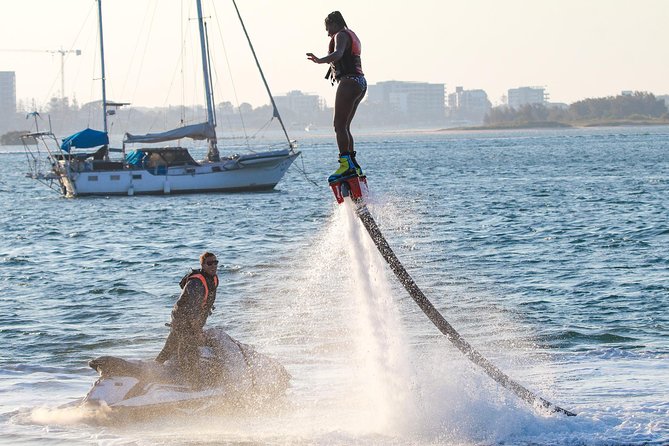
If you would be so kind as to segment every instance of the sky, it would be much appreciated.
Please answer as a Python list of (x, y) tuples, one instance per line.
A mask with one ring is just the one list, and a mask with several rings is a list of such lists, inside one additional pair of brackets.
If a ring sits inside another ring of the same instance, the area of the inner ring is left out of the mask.
[[(495, 106), (509, 89), (524, 86), (544, 86), (552, 102), (569, 103), (589, 97), (615, 96), (624, 90), (669, 94), (669, 0), (477, 0), (459, 1), (437, 0), (337, 0), (236, 0), (273, 93), (279, 95), (295, 90), (321, 95), (330, 107), (334, 102), (335, 89), (324, 78), (326, 67), (306, 60), (306, 51), (324, 57), (329, 41), (322, 21), (330, 11), (339, 10), (362, 41), (363, 68), (369, 84), (391, 80), (444, 83), (448, 95), (459, 85), (467, 89), (484, 89)], [(194, 0), (102, 0), (108, 100), (131, 102), (135, 106), (195, 105), (204, 103)], [(83, 104), (101, 97), (96, 0), (0, 0), (0, 71), (16, 71), (17, 99), (38, 106), (61, 94), (61, 56), (55, 50), (81, 50), (82, 54), (67, 53), (64, 62), (65, 95)], [(256, 107), (269, 102), (230, 0), (203, 0), (212, 55), (216, 102), (229, 101), (236, 105), (246, 101)]]

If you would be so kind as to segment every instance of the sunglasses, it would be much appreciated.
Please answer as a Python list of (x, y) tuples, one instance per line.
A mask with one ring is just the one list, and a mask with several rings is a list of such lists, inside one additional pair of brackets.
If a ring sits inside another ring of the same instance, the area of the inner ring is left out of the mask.
[(219, 261), (218, 260), (214, 260), (212, 261), (206, 261), (206, 265), (209, 266), (218, 265)]

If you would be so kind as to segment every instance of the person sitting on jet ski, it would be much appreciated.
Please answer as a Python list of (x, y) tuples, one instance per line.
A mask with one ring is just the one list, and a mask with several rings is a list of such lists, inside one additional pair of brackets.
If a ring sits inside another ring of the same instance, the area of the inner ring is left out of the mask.
[(205, 383), (201, 378), (199, 364), (199, 347), (205, 343), (203, 328), (213, 309), (218, 283), (217, 269), (218, 261), (214, 253), (204, 252), (200, 257), (200, 269), (193, 270), (181, 279), (180, 285), (182, 292), (171, 313), (171, 330), (162, 350), (156, 358), (155, 361), (161, 364), (172, 358), (176, 359), (180, 372), (195, 386), (201, 386)]

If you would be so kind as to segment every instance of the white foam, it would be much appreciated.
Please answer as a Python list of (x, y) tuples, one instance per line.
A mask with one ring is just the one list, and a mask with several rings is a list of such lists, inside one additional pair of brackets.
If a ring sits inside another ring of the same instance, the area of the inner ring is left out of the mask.
[(395, 301), (384, 267), (384, 262), (355, 213), (355, 206), (347, 199), (344, 205), (338, 208), (338, 212), (345, 223), (344, 229), (349, 247), (346, 251), (347, 273), (350, 289), (349, 297), (355, 302), (357, 311), (355, 341), (360, 367), (357, 371), (362, 394), (366, 397), (370, 425), (373, 431), (386, 433), (399, 430), (407, 419), (404, 414), (413, 411), (414, 402), (412, 398), (411, 384), (413, 376), (408, 360), (409, 356), (406, 337)]
[(49, 407), (45, 406), (32, 409), (27, 415), (26, 421), (42, 425), (74, 425), (83, 423), (106, 422), (112, 409), (103, 404), (98, 406), (87, 406)]

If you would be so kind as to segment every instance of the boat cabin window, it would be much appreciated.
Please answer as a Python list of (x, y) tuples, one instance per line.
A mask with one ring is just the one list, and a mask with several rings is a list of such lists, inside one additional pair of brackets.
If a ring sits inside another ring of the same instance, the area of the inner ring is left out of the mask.
[(145, 159), (145, 163), (146, 167), (151, 168), (162, 166), (165, 166), (169, 163), (158, 153), (152, 153), (148, 155), (149, 156)]
[(144, 166), (149, 169), (164, 166), (168, 167), (175, 166), (197, 166), (199, 165), (190, 155), (186, 149), (178, 148), (169, 148), (171, 149), (151, 150), (147, 150), (147, 155), (144, 161)]

